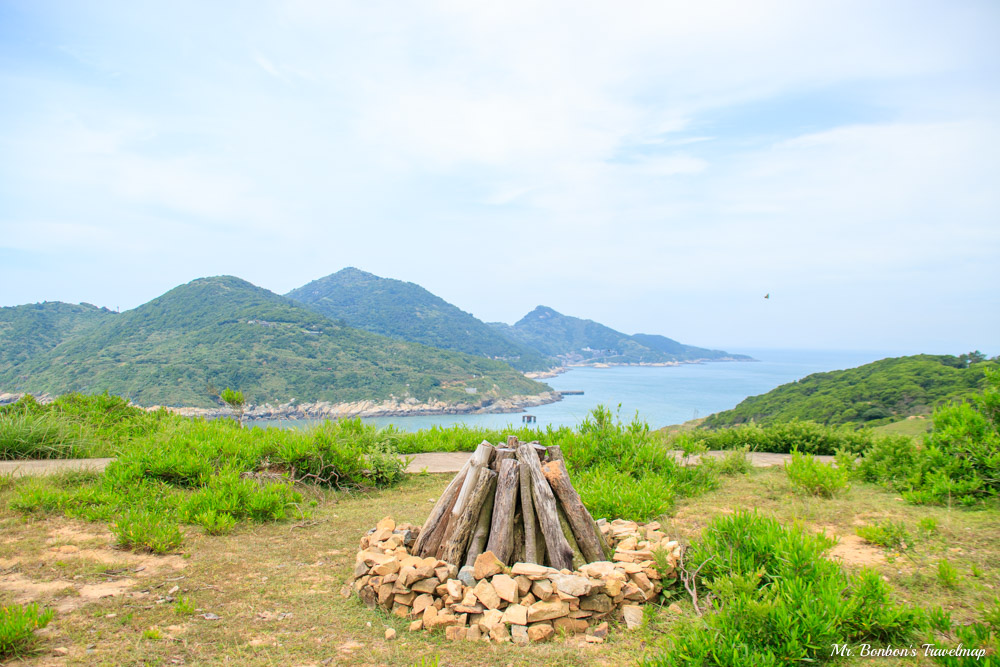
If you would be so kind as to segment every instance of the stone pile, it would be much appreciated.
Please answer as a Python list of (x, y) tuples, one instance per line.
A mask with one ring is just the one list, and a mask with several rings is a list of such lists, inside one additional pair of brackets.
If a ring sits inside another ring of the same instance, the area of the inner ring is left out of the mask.
[[(588, 642), (602, 643), (608, 631), (608, 621), (623, 621), (629, 629), (642, 623), (642, 603), (655, 600), (662, 590), (661, 577), (672, 577), (681, 553), (678, 543), (667, 538), (656, 521), (644, 525), (630, 521), (596, 522), (605, 541), (613, 548), (613, 560), (585, 563), (574, 571), (518, 561), (508, 568), (490, 550), (478, 555), (473, 565), (461, 568), (433, 556), (421, 557), (409, 553), (421, 529), (409, 524), (397, 524), (388, 516), (362, 538), (348, 594), (355, 593), (371, 608), (379, 607), (411, 622), (410, 631), (442, 629), (450, 640), (477, 640), (523, 644), (550, 640), (556, 633), (583, 634)], [(661, 552), (659, 559), (665, 570), (658, 569), (656, 552)]]

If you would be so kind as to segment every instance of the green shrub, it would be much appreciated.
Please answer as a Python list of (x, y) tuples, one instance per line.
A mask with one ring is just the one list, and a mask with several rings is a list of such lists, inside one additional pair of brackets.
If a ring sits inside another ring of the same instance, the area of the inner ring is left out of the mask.
[(753, 423), (715, 430), (700, 429), (680, 433), (674, 441), (674, 446), (684, 450), (689, 441), (701, 443), (709, 450), (726, 450), (746, 447), (751, 451), (789, 453), (796, 450), (805, 453), (824, 455), (834, 455), (839, 449), (857, 454), (866, 451), (883, 438), (900, 436), (879, 436), (869, 430), (857, 430), (847, 426), (826, 426), (809, 421), (792, 420), (787, 422), (763, 426)]
[(794, 451), (790, 462), (785, 463), (786, 474), (793, 485), (810, 494), (827, 498), (831, 498), (844, 492), (849, 488), (848, 473), (832, 465), (819, 462), (812, 455)]
[(158, 554), (163, 554), (175, 551), (183, 544), (183, 538), (179, 526), (159, 515), (143, 511), (125, 513), (112, 527), (111, 531), (121, 548), (136, 551), (146, 551)]
[(936, 519), (932, 517), (924, 517), (919, 520), (918, 525), (921, 531), (931, 534), (937, 531), (938, 523)]
[(252, 479), (243, 479), (236, 471), (226, 471), (211, 478), (206, 486), (199, 489), (186, 498), (181, 505), (181, 514), (187, 521), (197, 523), (197, 516), (213, 512), (219, 515), (227, 515), (236, 521), (246, 519), (257, 522), (276, 521), (284, 519), (290, 506), (301, 501), (301, 495), (287, 483), (259, 483)]
[(77, 458), (81, 449), (80, 438), (64, 423), (48, 414), (35, 414), (25, 411), (18, 411), (0, 415), (0, 460)]
[(702, 463), (714, 467), (717, 472), (722, 475), (730, 476), (749, 473), (753, 468), (752, 464), (749, 457), (749, 447), (745, 446), (741, 448), (730, 450), (717, 459), (702, 459)]
[(933, 415), (933, 430), (921, 445), (910, 440), (882, 441), (867, 451), (858, 467), (858, 475), (863, 479), (899, 492), (906, 501), (917, 504), (941, 504), (965, 506), (980, 505), (1000, 494), (1000, 408), (1000, 371), (986, 370), (987, 385), (982, 394), (974, 398), (973, 403), (955, 403), (938, 408)]
[(677, 497), (694, 496), (718, 486), (718, 472), (712, 465), (682, 466), (669, 455), (664, 446), (650, 431), (648, 424), (636, 417), (626, 423), (604, 406), (598, 406), (584, 420), (576, 432), (568, 430), (550, 431), (548, 444), (559, 445), (564, 455), (567, 467), (586, 507), (596, 517), (647, 520), (668, 512)]
[(876, 571), (866, 570), (851, 575), (823, 555), (834, 544), (827, 536), (811, 534), (796, 527), (789, 528), (755, 512), (742, 511), (715, 519), (687, 551), (685, 562), (689, 572), (700, 566), (696, 584), (702, 595), (711, 590), (713, 612), (675, 628), (663, 650), (642, 660), (644, 665), (785, 665), (798, 662), (813, 662), (827, 658), (832, 644), (862, 641), (894, 642), (908, 638), (922, 625), (923, 617), (919, 610), (894, 604), (889, 587)]
[(889, 549), (904, 550), (913, 542), (903, 523), (887, 520), (874, 524), (869, 524), (856, 528), (856, 534), (869, 542)]
[(228, 514), (220, 513), (214, 510), (207, 510), (197, 514), (193, 518), (193, 523), (202, 526), (207, 534), (214, 535), (221, 535), (230, 533), (236, 525), (236, 520), (232, 515)]
[(651, 520), (672, 510), (676, 492), (667, 478), (655, 475), (645, 475), (637, 479), (626, 473), (605, 464), (585, 470), (574, 477), (574, 484), (584, 504), (595, 518), (606, 518), (610, 520), (624, 517), (638, 521)]
[(961, 582), (961, 576), (958, 570), (946, 559), (941, 559), (937, 565), (937, 575), (939, 583), (946, 588), (953, 589), (957, 589)]
[(25, 654), (33, 645), (36, 640), (35, 630), (46, 627), (55, 614), (51, 609), (40, 609), (36, 604), (20, 605), (10, 605), (0, 606), (0, 658), (19, 657)]

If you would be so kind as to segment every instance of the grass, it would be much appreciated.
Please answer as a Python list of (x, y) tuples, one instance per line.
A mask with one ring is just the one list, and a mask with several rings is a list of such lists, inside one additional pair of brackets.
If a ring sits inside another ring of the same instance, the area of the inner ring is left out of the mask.
[(785, 463), (785, 471), (792, 484), (800, 490), (809, 494), (825, 498), (830, 498), (845, 493), (849, 487), (848, 472), (832, 465), (819, 462), (811, 455), (793, 451), (791, 462)]
[(0, 658), (19, 657), (28, 653), (36, 642), (35, 631), (47, 626), (54, 616), (54, 612), (50, 609), (41, 609), (35, 604), (22, 605), (16, 604), (0, 606)]
[[(344, 599), (338, 593), (352, 570), (359, 537), (387, 514), (402, 522), (421, 523), (451, 475), (409, 475), (396, 487), (362, 492), (320, 488), (310, 521), (249, 524), (228, 535), (212, 536), (188, 530), (184, 547), (192, 558), (118, 555), (112, 550), (112, 535), (104, 535), (102, 553), (132, 559), (127, 576), (136, 581), (131, 590), (152, 590), (155, 596), (133, 600), (119, 596), (94, 600), (81, 609), (59, 616), (45, 645), (69, 647), (80, 660), (97, 664), (169, 663), (175, 658), (190, 664), (234, 663), (252, 665), (318, 663), (330, 657), (334, 664), (384, 664), (408, 667), (422, 660), (455, 666), (520, 664), (585, 665), (633, 664), (644, 656), (655, 657), (667, 635), (696, 621), (690, 601), (682, 592), (674, 592), (681, 614), (653, 606), (645, 629), (629, 632), (615, 628), (608, 643), (598, 646), (567, 641), (525, 648), (447, 642), (440, 634), (408, 633), (406, 621), (369, 611), (354, 598)], [(808, 533), (821, 530), (843, 543), (861, 523), (898, 522), (914, 534), (923, 518), (936, 520), (936, 532), (916, 542), (901, 560), (889, 564), (877, 549), (847, 556), (846, 571), (860, 571), (865, 554), (875, 560), (865, 563), (887, 578), (898, 603), (939, 607), (950, 616), (950, 630), (987, 618), (1000, 586), (1000, 510), (973, 511), (909, 505), (876, 485), (856, 483), (848, 494), (828, 499), (797, 493), (780, 467), (722, 478), (719, 486), (698, 496), (677, 498), (673, 515), (663, 519), (666, 533), (687, 542), (697, 539), (713, 520), (750, 506), (784, 526), (799, 525)], [(19, 568), (38, 582), (75, 586), (95, 580), (96, 575), (64, 584), (65, 570), (56, 565), (49, 538), (74, 530), (101, 531), (101, 526), (53, 514), (28, 517), (0, 508), (0, 528), (8, 541), (0, 544), (0, 558), (18, 561)], [(944, 557), (963, 575), (976, 566), (983, 576), (965, 578), (960, 589), (947, 588), (937, 579), (937, 563)], [(866, 664), (891, 667), (932, 663), (928, 660), (881, 658)], [(57, 591), (38, 595), (38, 601), (53, 606), (72, 599)], [(175, 584), (181, 587), (174, 604), (154, 604)], [(145, 629), (159, 627), (164, 641), (138, 641)], [(958, 642), (941, 632), (933, 640), (943, 646)], [(397, 630), (397, 640), (384, 640), (387, 626)], [(0, 491), (1, 508), (15, 491)], [(222, 617), (217, 622), (203, 619), (206, 612)], [(177, 611), (184, 598), (192, 613)], [(140, 561), (148, 566), (142, 572), (132, 572)], [(171, 564), (155, 570), (155, 563)]]

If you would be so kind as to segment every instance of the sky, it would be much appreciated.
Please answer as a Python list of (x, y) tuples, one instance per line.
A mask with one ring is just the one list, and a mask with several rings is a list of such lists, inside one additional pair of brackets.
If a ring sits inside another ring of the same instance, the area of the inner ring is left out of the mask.
[(768, 347), (1000, 354), (1000, 39), (1000, 4), (993, 1), (635, 2), (304, 1), (202, 2), (0, 0), (0, 307), (56, 299), (128, 310), (194, 278), (231, 273), (280, 294), (348, 266), (419, 284), (483, 320), (513, 323), (539, 303), (625, 331), (662, 334), (690, 344), (734, 350)]

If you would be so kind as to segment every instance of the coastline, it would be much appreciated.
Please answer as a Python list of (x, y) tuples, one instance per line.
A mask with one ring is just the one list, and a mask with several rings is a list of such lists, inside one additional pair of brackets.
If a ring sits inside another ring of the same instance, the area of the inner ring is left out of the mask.
[[(477, 402), (446, 403), (442, 401), (419, 402), (412, 398), (403, 400), (392, 399), (380, 402), (368, 400), (342, 403), (319, 402), (311, 403), (289, 403), (274, 405), (268, 403), (250, 406), (243, 414), (247, 421), (278, 419), (335, 419), (361, 417), (384, 417), (477, 414), (519, 413), (528, 408), (560, 401), (563, 397), (556, 391), (535, 395), (520, 395), (498, 400), (484, 399)], [(169, 412), (183, 416), (213, 418), (233, 415), (227, 407), (210, 408), (160, 406), (150, 406), (142, 409), (150, 410), (165, 409)]]
[[(563, 397), (556, 390), (536, 395), (517, 395), (501, 399), (483, 398), (476, 402), (447, 403), (442, 401), (420, 402), (412, 398), (403, 400), (393, 399), (379, 402), (371, 400), (337, 403), (326, 402), (302, 403), (290, 402), (276, 405), (267, 403), (248, 406), (243, 417), (248, 420), (269, 419), (331, 419), (361, 417), (383, 417), (467, 414), (498, 414), (523, 412), (528, 408), (561, 401)], [(232, 415), (232, 411), (224, 406), (209, 408), (158, 405), (144, 406), (132, 403), (136, 407), (149, 411), (164, 409), (171, 413), (189, 417), (217, 418)], [(0, 405), (16, 402), (25, 394), (0, 392)], [(52, 403), (57, 397), (44, 393), (34, 396), (37, 402), (44, 404)]]

